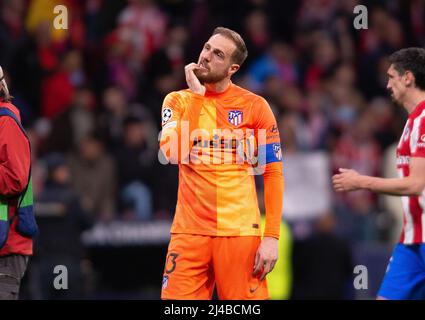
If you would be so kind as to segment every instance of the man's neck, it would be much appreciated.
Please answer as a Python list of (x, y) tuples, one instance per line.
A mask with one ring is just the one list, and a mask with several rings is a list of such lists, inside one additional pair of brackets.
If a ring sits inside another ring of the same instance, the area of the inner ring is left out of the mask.
[(416, 90), (412, 90), (412, 92), (406, 95), (406, 100), (403, 104), (409, 114), (412, 113), (417, 106), (417, 105), (423, 101), (425, 101), (425, 91), (423, 91), (415, 89)]
[(221, 93), (227, 90), (231, 83), (230, 79), (228, 78), (227, 78), (215, 83), (205, 83), (206, 90), (209, 92), (217, 93)]

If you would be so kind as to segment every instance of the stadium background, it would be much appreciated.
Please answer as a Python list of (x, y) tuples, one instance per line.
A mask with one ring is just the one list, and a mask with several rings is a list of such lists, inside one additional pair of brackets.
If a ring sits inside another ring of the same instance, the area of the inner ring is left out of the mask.
[[(249, 57), (233, 81), (262, 95), (268, 100), (278, 121), (282, 138), (286, 185), (281, 259), (284, 263), (274, 273), (274, 298), (367, 299), (374, 298), (401, 225), (400, 199), (375, 196), (367, 191), (338, 196), (332, 191), (330, 179), (339, 167), (353, 168), (367, 175), (394, 176), (395, 146), (407, 116), (401, 108), (392, 104), (386, 91), (387, 55), (401, 47), (425, 45), (425, 0), (360, 1), (314, 0), (292, 1), (264, 0), (229, 1), (141, 0), (122, 1), (112, 0), (2, 0), (0, 23), (0, 63), (6, 72), (9, 85), (32, 142), (32, 170), (38, 220), (41, 232), (35, 243), (35, 253), (23, 282), (21, 299), (158, 299), (170, 224), (175, 206), (178, 176), (176, 166), (161, 166), (157, 160), (161, 102), (167, 93), (185, 87), (183, 68), (186, 63), (196, 61), (201, 48), (215, 26), (222, 25), (238, 30), (247, 42)], [(66, 5), (69, 16), (69, 30), (56, 30), (51, 26), (54, 18), (53, 8), (59, 4)], [(368, 13), (368, 30), (355, 30), (353, 8), (359, 4), (367, 5)], [(68, 267), (68, 290), (55, 290), (53, 269), (57, 264)], [(356, 290), (353, 286), (355, 265), (365, 265), (368, 269), (368, 290)], [(259, 178), (260, 208), (262, 188)]]

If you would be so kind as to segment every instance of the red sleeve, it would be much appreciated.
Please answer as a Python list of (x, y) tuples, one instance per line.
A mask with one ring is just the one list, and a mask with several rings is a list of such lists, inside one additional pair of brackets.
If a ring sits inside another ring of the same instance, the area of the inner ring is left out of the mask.
[(30, 152), (28, 140), (14, 120), (7, 116), (2, 116), (0, 119), (0, 195), (7, 196), (11, 196), (19, 194), (24, 190), (28, 182), (28, 178), (30, 165)]

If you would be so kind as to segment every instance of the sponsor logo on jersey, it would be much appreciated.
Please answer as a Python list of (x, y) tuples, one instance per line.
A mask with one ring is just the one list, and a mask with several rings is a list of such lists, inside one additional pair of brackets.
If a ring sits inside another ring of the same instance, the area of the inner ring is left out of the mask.
[(163, 109), (162, 114), (162, 125), (166, 124), (171, 118), (172, 118), (173, 114), (172, 110), (169, 108), (167, 107)]
[(278, 133), (278, 128), (276, 124), (273, 124), (273, 125), (269, 127), (268, 131), (271, 133), (275, 134)]
[(233, 150), (237, 149), (241, 141), (235, 138), (226, 139), (217, 135), (213, 135), (213, 140), (202, 139), (202, 137), (196, 137), (193, 142), (193, 146), (195, 147), (202, 148), (212, 148), (220, 150), (221, 149), (233, 149)]
[(408, 165), (410, 161), (410, 157), (408, 156), (400, 156), (398, 157), (397, 158), (397, 165)]
[(420, 137), (420, 141), (425, 142), (425, 134), (424, 134)]
[(241, 111), (236, 110), (232, 110), (228, 112), (228, 120), (232, 125), (237, 126), (241, 124), (243, 120), (243, 112)]

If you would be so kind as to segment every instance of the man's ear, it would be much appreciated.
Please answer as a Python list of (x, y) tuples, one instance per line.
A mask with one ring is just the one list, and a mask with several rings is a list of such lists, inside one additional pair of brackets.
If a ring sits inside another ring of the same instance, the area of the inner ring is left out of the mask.
[(410, 85), (414, 84), (415, 80), (413, 73), (410, 71), (406, 71), (404, 77), (405, 75), (405, 82), (406, 86), (412, 86)]
[(237, 72), (240, 68), (240, 65), (236, 64), (232, 64), (230, 67), (229, 71), (229, 75), (231, 76)]

